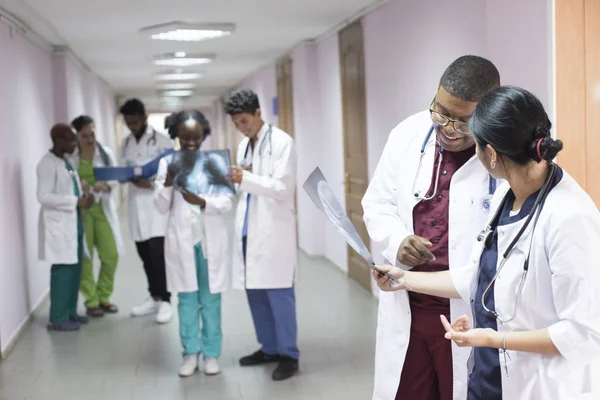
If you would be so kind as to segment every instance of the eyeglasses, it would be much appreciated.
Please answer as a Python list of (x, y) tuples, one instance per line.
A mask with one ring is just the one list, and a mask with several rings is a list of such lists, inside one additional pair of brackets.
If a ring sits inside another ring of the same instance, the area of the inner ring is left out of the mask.
[(434, 124), (438, 126), (445, 127), (451, 123), (454, 130), (462, 134), (467, 135), (471, 135), (470, 130), (467, 122), (450, 119), (450, 118), (433, 109), (433, 106), (435, 102), (435, 97), (431, 104), (429, 109), (431, 118)]

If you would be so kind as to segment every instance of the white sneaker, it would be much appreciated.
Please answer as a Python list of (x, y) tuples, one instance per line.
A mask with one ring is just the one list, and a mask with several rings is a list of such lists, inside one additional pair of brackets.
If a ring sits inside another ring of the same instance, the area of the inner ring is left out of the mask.
[(185, 356), (177, 374), (181, 377), (189, 377), (195, 374), (195, 372), (198, 368), (198, 355), (189, 355)]
[(151, 297), (145, 300), (145, 302), (132, 308), (131, 312), (131, 316), (136, 317), (141, 317), (149, 315), (156, 314), (159, 310), (161, 302), (159, 300), (155, 300)]
[(158, 311), (156, 318), (156, 322), (160, 324), (165, 324), (170, 322), (172, 318), (173, 314), (171, 304), (168, 302), (163, 302), (165, 301), (161, 302), (160, 303)]
[(215, 358), (206, 358), (204, 361), (204, 373), (207, 375), (216, 375), (220, 373), (221, 372), (219, 364), (217, 359)]

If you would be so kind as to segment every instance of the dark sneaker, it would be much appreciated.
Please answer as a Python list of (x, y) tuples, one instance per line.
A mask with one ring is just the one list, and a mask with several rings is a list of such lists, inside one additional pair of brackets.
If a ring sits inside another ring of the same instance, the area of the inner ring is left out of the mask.
[(298, 372), (299, 368), (299, 364), (298, 360), (288, 357), (282, 357), (279, 365), (273, 373), (272, 377), (274, 381), (282, 381), (290, 378), (294, 376)]
[(71, 331), (75, 331), (80, 329), (80, 323), (78, 322), (67, 320), (69, 321), (65, 321), (57, 323), (49, 323), (47, 326), (48, 330), (58, 331), (65, 332)]
[(266, 354), (259, 350), (253, 354), (242, 358), (239, 361), (241, 366), (253, 366), (279, 362), (282, 358), (278, 355), (270, 355)]
[(84, 325), (88, 324), (89, 320), (88, 316), (76, 315), (70, 318), (71, 321), (81, 323), (79, 324)]

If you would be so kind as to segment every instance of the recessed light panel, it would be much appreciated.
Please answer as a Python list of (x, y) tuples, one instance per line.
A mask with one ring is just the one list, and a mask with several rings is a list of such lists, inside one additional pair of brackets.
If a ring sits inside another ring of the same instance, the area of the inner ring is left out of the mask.
[(148, 27), (141, 30), (142, 34), (147, 34), (151, 39), (156, 40), (183, 41), (201, 41), (219, 38), (230, 35), (235, 30), (235, 25), (231, 24), (194, 24), (182, 22), (174, 22), (165, 24)]

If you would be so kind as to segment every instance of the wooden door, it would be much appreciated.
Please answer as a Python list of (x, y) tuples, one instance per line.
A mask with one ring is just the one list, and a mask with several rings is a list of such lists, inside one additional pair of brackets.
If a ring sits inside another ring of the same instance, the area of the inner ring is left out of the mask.
[[(366, 105), (363, 37), (362, 24), (360, 20), (339, 32), (343, 113), (344, 143), (345, 185), (346, 212), (365, 244), (369, 247), (370, 241), (363, 219), (363, 211), (361, 202), (368, 185), (368, 170), (366, 120)], [(348, 275), (371, 293), (371, 275), (369, 265), (348, 245)]]
[(597, 126), (597, 119), (600, 112), (600, 39), (600, 0), (555, 0), (556, 34), (556, 136), (563, 141), (565, 146), (558, 158), (559, 163), (567, 170), (590, 195), (598, 206), (600, 206), (600, 180), (597, 175), (600, 168), (600, 158), (597, 154), (600, 147), (600, 137)]
[(294, 138), (293, 98), (292, 71), (292, 59), (290, 56), (286, 56), (277, 63), (277, 102), (279, 127)]

